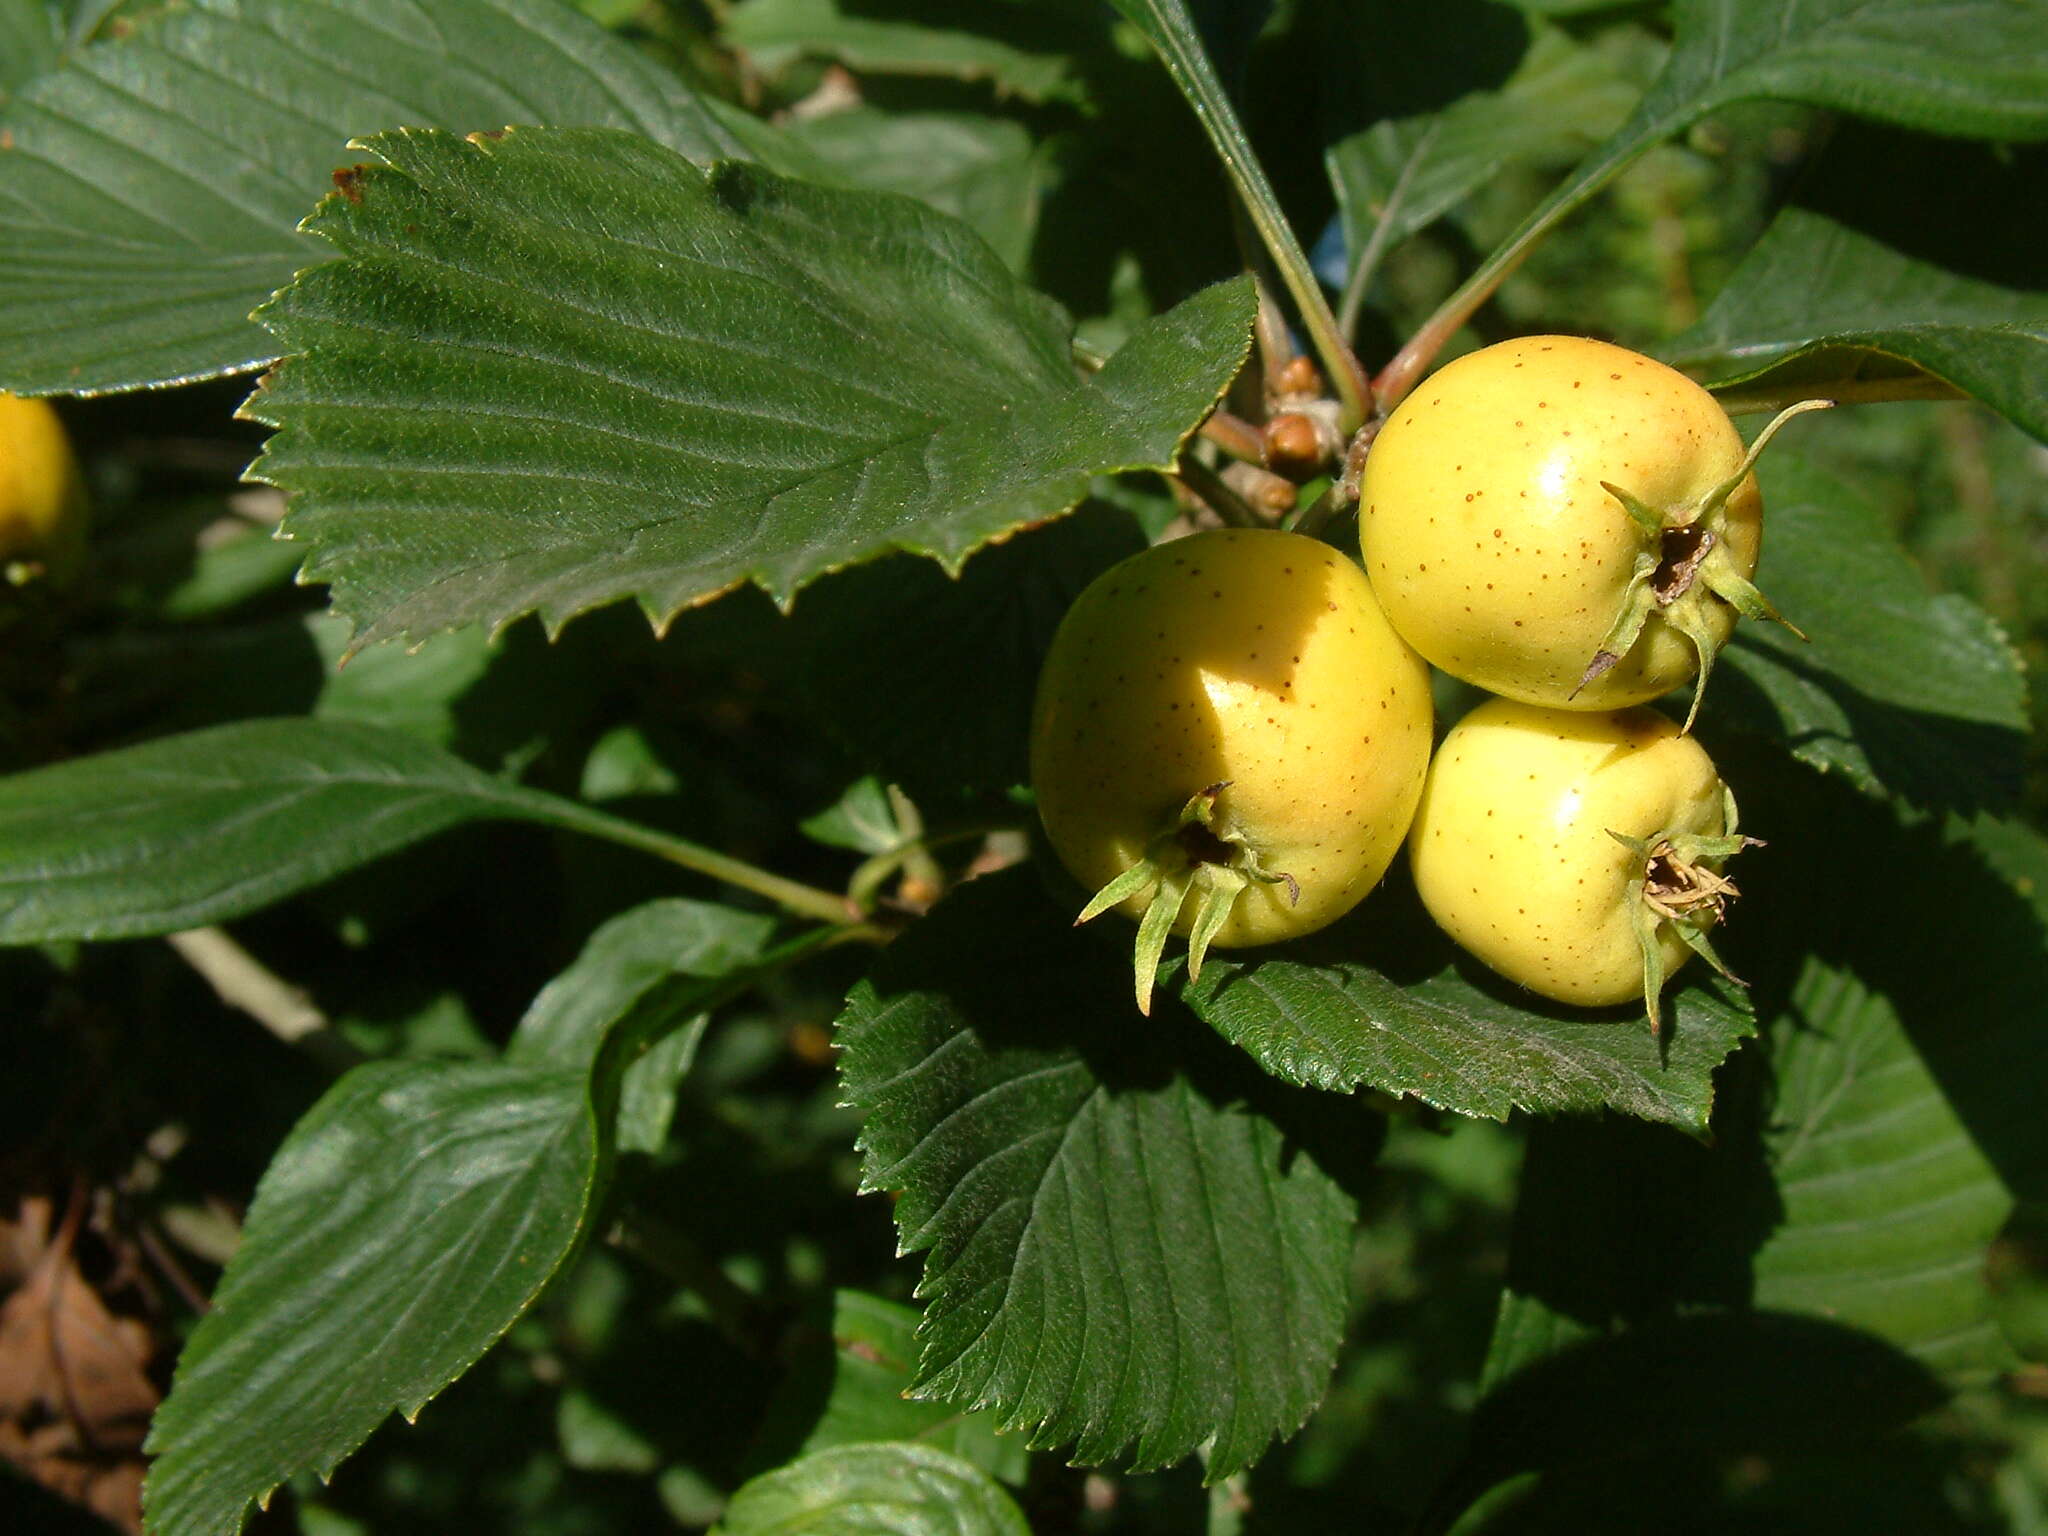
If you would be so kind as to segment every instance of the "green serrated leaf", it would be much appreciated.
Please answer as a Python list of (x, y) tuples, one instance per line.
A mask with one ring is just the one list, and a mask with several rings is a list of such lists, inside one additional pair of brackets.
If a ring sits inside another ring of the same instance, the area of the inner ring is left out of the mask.
[(647, 842), (642, 829), (571, 802), (492, 777), (431, 744), (397, 733), (340, 721), (277, 719), (219, 726), (0, 779), (0, 944), (25, 944), (60, 937), (104, 939), (166, 933), (237, 917), (466, 821), (520, 819), (629, 842)]
[(23, 90), (0, 117), (0, 273), (0, 386), (23, 392), (103, 393), (256, 368), (278, 356), (278, 344), (247, 317), (267, 295), (329, 251), (294, 228), (349, 159), (350, 137), (402, 125), (476, 131), (534, 122), (629, 129), (702, 161), (770, 152), (772, 130), (717, 110), (652, 60), (555, 0), (197, 0), (154, 17), (123, 39), (91, 46)]
[(1210, 954), (1199, 984), (1174, 979), (1187, 1006), (1281, 1080), (1343, 1093), (1366, 1086), (1463, 1114), (1503, 1120), (1516, 1110), (1540, 1114), (1583, 1113), (1605, 1108), (1705, 1134), (1714, 1097), (1714, 1072), (1756, 1025), (1745, 1000), (1733, 989), (1693, 981), (1667, 999), (1664, 1035), (1654, 1037), (1640, 1011), (1536, 1011), (1447, 968), (1421, 979), (1393, 980), (1367, 960), (1346, 957), (1366, 948), (1384, 955), (1389, 947), (1365, 936), (1376, 914), (1369, 909), (1322, 941), (1260, 955)]
[(1210, 1479), (1228, 1476), (1300, 1424), (1324, 1388), (1342, 1330), (1353, 1201), (1337, 1179), (1370, 1156), (1379, 1123), (1362, 1105), (1281, 1088), (1253, 1072), (1168, 1001), (1141, 1023), (1130, 1009), (1127, 936), (1100, 943), (1053, 905), (1028, 868), (969, 882), (896, 943), (850, 996), (839, 1026), (843, 1091), (864, 1116), (865, 1185), (902, 1192), (894, 1210), (903, 1249), (925, 1252), (919, 1395), (994, 1411), (999, 1425), (1087, 1464), (1169, 1465), (1203, 1448)]
[(925, 1445), (887, 1443), (843, 1446), (819, 1451), (741, 1486), (715, 1530), (721, 1536), (800, 1536), (800, 1532), (834, 1536), (1030, 1536), (1030, 1529), (1014, 1502), (991, 1478), (970, 1463)]
[(1960, 275), (1910, 256), (1809, 209), (1783, 209), (1693, 329), (1659, 350), (1669, 361), (1710, 375), (1719, 389), (1825, 393), (1845, 383), (1925, 373), (1983, 401), (2038, 439), (2048, 441), (2048, 289), (2027, 292)]
[[(1079, 98), (1081, 87), (1067, 58), (1055, 52), (1033, 51), (989, 32), (931, 25), (915, 20), (861, 14), (835, 0), (743, 0), (725, 16), (723, 38), (763, 68), (774, 71), (803, 56), (837, 58), (860, 73), (945, 77), (960, 80), (986, 80), (1005, 92), (1033, 101)], [(960, 20), (1001, 19), (1001, 7), (995, 19), (969, 10)]]
[(921, 1315), (914, 1309), (857, 1290), (842, 1289), (834, 1293), (830, 1327), (807, 1332), (799, 1341), (789, 1376), (765, 1417), (753, 1465), (773, 1465), (834, 1446), (885, 1441), (925, 1443), (958, 1456), (1011, 1485), (1022, 1485), (1030, 1462), (1021, 1436), (997, 1436), (988, 1413), (964, 1413), (952, 1406), (909, 1398), (918, 1354), (915, 1332)]
[(1844, 776), (1867, 792), (1897, 794), (1925, 805), (1970, 809), (2011, 804), (2019, 789), (2028, 722), (2024, 674), (2011, 645), (1988, 616), (1961, 596), (1930, 593), (1920, 572), (1878, 516), (1855, 490), (1782, 444), (1760, 466), (1767, 508), (1763, 580), (1781, 610), (1812, 638), (1805, 643), (1776, 626), (1740, 625), (1704, 707), (1709, 718), (1781, 738), (1801, 760)]
[(708, 173), (646, 139), (614, 132), (521, 130), (491, 142), (414, 131), (378, 137), (351, 199), (331, 197), (310, 225), (344, 253), (280, 294), (261, 314), (295, 356), (251, 399), (247, 413), (281, 428), (253, 472), (295, 493), (285, 532), (311, 546), (306, 576), (334, 584), (334, 606), (357, 622), (357, 644), (540, 612), (552, 629), (595, 606), (632, 595), (657, 622), (749, 579), (783, 602), (824, 571), (901, 549), (956, 566), (985, 542), (1072, 508), (1096, 472), (1166, 465), (1240, 364), (1248, 345), (1252, 295), (1244, 281), (1212, 287), (1146, 327), (1095, 376), (1079, 378), (1068, 357), (1069, 325), (1054, 304), (1017, 284), (971, 230), (906, 198), (825, 190), (733, 163)]
[(329, 1473), (394, 1410), (409, 1417), (471, 1365), (522, 1314), (573, 1250), (597, 1179), (598, 1147), (583, 1072), (496, 1063), (388, 1062), (355, 1069), (296, 1126), (260, 1183), (241, 1241), (179, 1363), (173, 1387), (153, 1422), (147, 1449), (155, 1456), (143, 1497), (153, 1536), (216, 1536), (237, 1529), (250, 1505), (299, 1472)]

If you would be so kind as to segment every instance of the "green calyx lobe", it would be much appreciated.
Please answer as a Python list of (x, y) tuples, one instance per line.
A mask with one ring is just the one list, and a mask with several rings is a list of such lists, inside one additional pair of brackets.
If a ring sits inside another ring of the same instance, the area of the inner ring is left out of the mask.
[(1803, 640), (1805, 634), (1783, 617), (1738, 567), (1723, 538), (1726, 504), (1749, 476), (1764, 447), (1789, 419), (1809, 411), (1830, 408), (1833, 401), (1808, 399), (1785, 409), (1756, 437), (1736, 471), (1693, 506), (1662, 510), (1650, 507), (1626, 489), (1603, 480), (1602, 487), (1619, 502), (1645, 536), (1615, 619), (1573, 692), (1573, 697), (1619, 662), (1636, 645), (1653, 614), (1687, 637), (1699, 659), (1699, 673), (1684, 731), (1691, 731), (1721, 639), (1717, 634), (1711, 605), (1726, 602), (1744, 617), (1777, 621)]
[(1723, 785), (1723, 834), (1716, 835), (1663, 830), (1647, 838), (1635, 838), (1610, 830), (1608, 834), (1642, 860), (1627, 888), (1628, 908), (1642, 959), (1646, 1011), (1654, 1035), (1661, 1030), (1660, 997), (1668, 975), (1659, 938), (1667, 928), (1726, 979), (1745, 986), (1718, 956), (1707, 936), (1740, 891), (1721, 871), (1721, 864), (1746, 847), (1763, 846), (1762, 840), (1737, 833), (1737, 809), (1732, 793)]
[(1145, 856), (1098, 890), (1074, 921), (1079, 925), (1147, 890), (1152, 895), (1140, 922), (1134, 950), (1135, 996), (1140, 1013), (1149, 1015), (1152, 990), (1167, 938), (1190, 897), (1196, 903), (1189, 938), (1189, 978), (1197, 980), (1209, 945), (1250, 883), (1286, 884), (1291, 900), (1298, 901), (1300, 888), (1292, 875), (1267, 870), (1255, 849), (1217, 812), (1216, 803), (1229, 781), (1210, 785), (1189, 798), (1167, 827), (1150, 839)]

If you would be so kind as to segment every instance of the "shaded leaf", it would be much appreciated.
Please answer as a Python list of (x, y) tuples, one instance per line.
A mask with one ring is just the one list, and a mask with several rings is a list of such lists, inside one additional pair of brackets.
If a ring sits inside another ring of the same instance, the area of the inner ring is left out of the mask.
[[(1617, 1411), (1627, 1412), (1637, 1447), (1777, 1448), (1886, 1431), (2011, 1363), (1985, 1275), (1986, 1248), (2017, 1204), (2048, 1194), (2048, 1140), (2034, 1091), (2048, 1062), (2036, 1004), (2048, 981), (2048, 929), (2042, 913), (1982, 859), (1975, 834), (2011, 852), (2011, 830), (1982, 822), (1970, 837), (1912, 825), (1822, 779), (1765, 779), (1751, 794), (1771, 820), (1797, 829), (1805, 847), (1757, 849), (1746, 886), (1751, 915), (1798, 939), (1767, 955), (1755, 991), (1771, 1003), (1767, 1050), (1736, 1062), (1709, 1148), (1625, 1126), (1559, 1122), (1538, 1126), (1530, 1147), (1503, 1305), (1487, 1369), (1467, 1493), (1514, 1469), (1582, 1460)], [(1814, 848), (1849, 848), (1885, 869), (1891, 900), (1882, 924), (1860, 903), (1839, 901), (1834, 866)]]
[[(1245, 30), (1258, 5), (1198, 4), (1211, 28), (1206, 40), (1186, 0), (1110, 0), (1119, 14), (1147, 40), (1189, 105), (1235, 189), (1244, 212), (1293, 297), (1299, 319), (1313, 337), (1315, 352), (1327, 363), (1348, 356), (1317, 279), (1218, 72), (1208, 47), (1211, 39), (1227, 45), (1254, 34)], [(1340, 423), (1355, 428), (1367, 410), (1364, 379), (1351, 375), (1348, 365), (1331, 380), (1343, 407)], [(1238, 61), (1226, 58), (1226, 69)]]
[(1013, 272), (1025, 269), (1037, 223), (1040, 193), (1048, 172), (1045, 160), (1022, 125), (1008, 120), (957, 113), (890, 113), (867, 106), (791, 122), (784, 130), (842, 185), (911, 195), (964, 221), (986, 240)]
[(2048, 290), (2023, 291), (1943, 270), (1808, 209), (1784, 209), (1691, 330), (1659, 350), (1669, 360), (1713, 377), (1716, 388), (1832, 391), (1839, 383), (1923, 372), (1989, 404), (2038, 439), (2048, 440)]
[(689, 899), (665, 898), (640, 905), (609, 920), (592, 935), (576, 959), (535, 997), (506, 1048), (508, 1062), (589, 1071), (611, 1030), (669, 982), (681, 977), (701, 981), (724, 977), (758, 959), (775, 927), (773, 918)]
[(1080, 87), (1068, 59), (1055, 52), (1034, 51), (993, 34), (1006, 7), (946, 13), (949, 19), (976, 19), (990, 30), (974, 31), (912, 19), (865, 15), (842, 6), (839, 0), (743, 0), (727, 13), (723, 30), (725, 41), (749, 55), (757, 66), (774, 71), (805, 55), (836, 58), (859, 72), (988, 81), (1001, 90), (1034, 101), (1077, 97)]
[(856, 780), (835, 804), (801, 822), (800, 829), (816, 842), (872, 855), (888, 852), (902, 844), (906, 835), (885, 785), (872, 775)]
[(210, 498), (177, 508), (157, 511), (143, 528), (125, 528), (111, 538), (96, 539), (94, 555), (99, 579), (116, 588), (123, 606), (150, 620), (182, 624), (212, 619), (289, 586), (303, 553), (271, 537), (271, 526), (246, 517)]
[(807, 1532), (830, 1532), (837, 1536), (1030, 1536), (1030, 1529), (1014, 1502), (994, 1481), (970, 1463), (925, 1445), (888, 1443), (843, 1446), (817, 1452), (741, 1486), (715, 1530), (725, 1536), (793, 1536)]
[(1455, 314), (1484, 299), (1559, 220), (1593, 196), (1647, 149), (1724, 105), (1760, 97), (1813, 103), (1932, 132), (2019, 139), (2048, 136), (2048, 58), (2038, 44), (2048, 17), (2046, 0), (1681, 0), (1674, 6), (1676, 33), (1666, 64), (1631, 116), (1518, 225), (1444, 307)]
[(301, 1471), (327, 1474), (394, 1410), (409, 1417), (464, 1371), (522, 1314), (574, 1248), (598, 1177), (598, 1141), (582, 1072), (502, 1063), (387, 1062), (358, 1068), (339, 1081), (295, 1128), (261, 1180), (238, 1249), (179, 1362), (172, 1392), (155, 1419), (147, 1449), (156, 1457), (144, 1490), (149, 1529), (158, 1536), (216, 1536), (238, 1528), (249, 1506)]
[(888, 950), (850, 997), (839, 1027), (844, 1094), (862, 1113), (866, 1187), (902, 1191), (894, 1209), (903, 1250), (926, 1253), (917, 1394), (995, 1412), (998, 1424), (1087, 1464), (1114, 1461), (1143, 1469), (1172, 1464), (1203, 1446), (1209, 1477), (1226, 1477), (1301, 1423), (1325, 1386), (1343, 1326), (1352, 1201), (1337, 1179), (1363, 1166), (1378, 1138), (1378, 1120), (1356, 1103), (1284, 1089), (1261, 1077), (1170, 1004), (1141, 1025), (1130, 1017), (1128, 951), (1073, 929), (1024, 867), (968, 883)]
[(493, 142), (411, 131), (377, 138), (352, 200), (330, 197), (312, 223), (345, 257), (308, 273), (261, 312), (295, 356), (250, 402), (247, 413), (280, 427), (254, 472), (296, 494), (284, 529), (311, 546), (305, 575), (334, 584), (334, 606), (357, 623), (357, 644), (540, 612), (552, 629), (588, 608), (632, 595), (657, 622), (749, 579), (783, 602), (825, 570), (902, 549), (956, 566), (984, 542), (1072, 508), (1097, 472), (1167, 464), (1244, 358), (1252, 298), (1244, 281), (1209, 289), (1146, 327), (1097, 374), (1082, 380), (1068, 358), (1069, 324), (1053, 304), (1017, 284), (964, 225), (902, 197), (825, 190), (731, 163), (708, 174), (648, 140), (607, 131), (520, 131)]
[(1690, 99), (1702, 110), (1747, 97), (1795, 100), (1947, 134), (2016, 139), (2048, 137), (2048, 54), (2041, 46), (2048, 8), (2037, 0), (1680, 0), (1678, 45), (1664, 76), (1645, 104), (1645, 115), (1668, 115)]
[(829, 575), (805, 592), (793, 612), (778, 616), (764, 599), (741, 593), (681, 622), (681, 637), (700, 640), (768, 678), (803, 716), (840, 742), (857, 763), (906, 788), (916, 800), (940, 805), (969, 793), (999, 792), (1027, 780), (1031, 699), (1043, 658), (1066, 607), (1095, 576), (1145, 544), (1131, 515), (1091, 499), (1071, 515), (976, 553), (956, 579), (918, 557), (895, 556)]
[(1615, 129), (1634, 105), (1639, 92), (1604, 55), (1553, 27), (1535, 29), (1527, 52), (1512, 78), (1498, 89), (1474, 91), (1439, 111), (1383, 120), (1334, 142), (1324, 156), (1342, 216), (1346, 248), (1353, 262), (1377, 234), (1384, 249), (1431, 224), (1513, 161), (1555, 159), (1580, 151)]
[(568, 801), (492, 777), (426, 742), (364, 725), (280, 718), (219, 726), (0, 779), (0, 943), (22, 944), (60, 937), (103, 939), (165, 933), (237, 917), (461, 823), (482, 819), (524, 820), (626, 841), (645, 840), (639, 828)]
[(1758, 579), (1780, 609), (1812, 638), (1807, 644), (1774, 624), (1741, 624), (1704, 703), (1708, 717), (1781, 739), (1803, 761), (1843, 775), (1865, 791), (1903, 796), (1922, 804), (1967, 809), (2011, 804), (2019, 790), (2028, 721), (2025, 681), (2018, 655), (1990, 617), (1962, 596), (1929, 593), (1924, 579), (1873, 508), (1853, 489), (1785, 446), (1766, 456), (1760, 472), (1767, 502), (1765, 552)]
[(765, 1419), (755, 1463), (775, 1464), (835, 1446), (883, 1441), (916, 1442), (942, 1449), (1013, 1485), (1022, 1484), (1029, 1463), (1022, 1437), (995, 1435), (991, 1415), (909, 1398), (918, 1353), (915, 1335), (920, 1316), (916, 1310), (855, 1289), (835, 1291), (829, 1330), (817, 1330), (802, 1338), (789, 1376)]
[(695, 158), (747, 156), (767, 135), (743, 119), (733, 124), (645, 55), (550, 0), (197, 0), (153, 19), (125, 39), (90, 46), (19, 94), (0, 119), (9, 150), (0, 154), (0, 385), (20, 391), (99, 392), (193, 379), (256, 367), (278, 356), (279, 345), (248, 319), (261, 300), (331, 252), (294, 228), (346, 164), (350, 137), (402, 125), (484, 131), (532, 121), (629, 129)]
[(606, 1041), (620, 1032), (623, 1071), (615, 1139), (621, 1151), (655, 1152), (665, 1143), (673, 1115), (676, 1086), (689, 1069), (713, 1004), (725, 990), (718, 983), (758, 960), (776, 925), (772, 918), (679, 897), (652, 901), (614, 917), (593, 934), (575, 961), (537, 995), (505, 1049), (508, 1063), (591, 1072)]

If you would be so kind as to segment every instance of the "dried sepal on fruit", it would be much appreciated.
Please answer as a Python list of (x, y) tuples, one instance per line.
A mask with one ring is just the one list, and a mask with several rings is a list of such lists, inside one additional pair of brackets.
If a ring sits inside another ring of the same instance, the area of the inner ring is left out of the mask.
[(1500, 974), (1552, 1000), (1596, 1008), (1642, 999), (1653, 1029), (1661, 1025), (1660, 997), (1671, 976), (1695, 953), (1733, 980), (1708, 937), (1738, 892), (1722, 868), (1726, 860), (1757, 841), (1737, 831), (1735, 801), (1703, 747), (1662, 714), (1642, 707), (1607, 713), (1559, 711), (1496, 698), (1477, 707), (1453, 728), (1437, 751), (1410, 839), (1411, 861), (1419, 893), (1433, 918), (1462, 947)]
[(1666, 365), (1610, 343), (1565, 336), (1532, 336), (1498, 344), (1453, 361), (1410, 395), (1374, 438), (1360, 481), (1361, 540), (1368, 570), (1394, 627), (1436, 666), (1493, 693), (1546, 707), (1606, 710), (1655, 699), (1706, 673), (1739, 616), (1779, 618), (1753, 582), (1761, 545), (1761, 499), (1752, 470), (1756, 455), (1787, 418), (1828, 402), (1803, 402), (1772, 423), (1750, 449), (1708, 391)]

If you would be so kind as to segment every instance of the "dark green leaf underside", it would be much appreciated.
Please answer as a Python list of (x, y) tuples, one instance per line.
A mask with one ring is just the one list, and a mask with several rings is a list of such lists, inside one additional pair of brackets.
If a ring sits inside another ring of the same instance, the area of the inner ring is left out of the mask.
[(1016, 281), (965, 225), (906, 198), (825, 190), (731, 163), (708, 173), (645, 139), (606, 131), (521, 131), (479, 144), (432, 132), (385, 135), (368, 146), (380, 160), (311, 222), (344, 258), (308, 273), (261, 313), (294, 356), (251, 401), (248, 413), (279, 427), (256, 472), (295, 494), (285, 532), (311, 546), (306, 574), (334, 585), (334, 606), (356, 622), (358, 644), (539, 612), (552, 628), (591, 607), (631, 596), (658, 622), (748, 579), (783, 601), (824, 571), (902, 549), (956, 566), (984, 542), (1072, 508), (1095, 473), (1167, 463), (1238, 367), (1248, 344), (1252, 295), (1243, 281), (1214, 287), (1148, 325), (1093, 378), (1076, 376), (1064, 314)]

